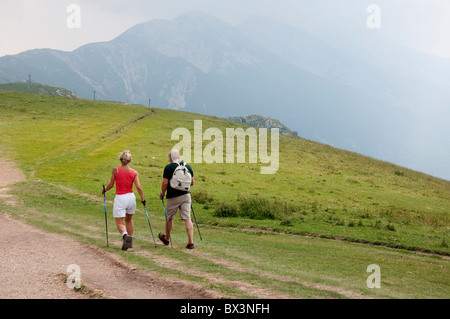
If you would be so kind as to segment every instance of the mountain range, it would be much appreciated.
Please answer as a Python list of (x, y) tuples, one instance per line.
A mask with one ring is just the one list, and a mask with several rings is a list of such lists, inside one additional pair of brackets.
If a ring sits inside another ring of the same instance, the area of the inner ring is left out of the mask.
[(30, 73), (34, 81), (75, 91), (79, 97), (93, 98), (94, 92), (97, 99), (113, 100), (146, 105), (151, 101), (151, 105), (160, 107), (225, 117), (259, 114), (277, 118), (304, 138), (318, 141), (404, 166), (450, 180), (450, 130), (447, 123), (450, 118), (450, 62), (394, 44), (374, 30), (360, 30), (337, 39), (322, 39), (310, 33), (271, 19), (253, 16), (235, 27), (219, 19), (201, 12), (190, 12), (171, 20), (154, 20), (136, 25), (109, 42), (94, 43), (83, 46), (71, 52), (48, 49), (38, 49), (0, 58), (0, 83), (24, 81)]

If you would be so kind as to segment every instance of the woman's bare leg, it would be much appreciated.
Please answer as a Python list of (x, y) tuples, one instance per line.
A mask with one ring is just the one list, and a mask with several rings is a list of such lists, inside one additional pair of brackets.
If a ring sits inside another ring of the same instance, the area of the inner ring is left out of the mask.
[(129, 236), (133, 236), (134, 230), (134, 223), (132, 219), (133, 215), (129, 214), (126, 214), (125, 220), (126, 224), (126, 230)]

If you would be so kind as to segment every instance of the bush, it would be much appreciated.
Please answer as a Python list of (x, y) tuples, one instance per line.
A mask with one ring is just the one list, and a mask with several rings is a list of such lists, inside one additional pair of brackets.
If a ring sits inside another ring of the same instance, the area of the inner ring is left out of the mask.
[(387, 230), (392, 231), (396, 231), (396, 229), (394, 225), (390, 223), (386, 225)]
[(196, 202), (200, 204), (204, 204), (207, 202), (211, 203), (214, 199), (213, 196), (204, 191), (196, 191), (198, 192), (191, 193), (192, 199)]
[(227, 203), (223, 202), (219, 204), (214, 212), (214, 216), (219, 217), (237, 217), (238, 215), (238, 211), (236, 205), (232, 203)]
[(382, 222), (380, 220), (376, 220), (375, 224), (373, 226), (374, 228), (381, 229), (382, 225)]
[(238, 217), (259, 220), (271, 219), (272, 220), (279, 220), (283, 222), (290, 223), (285, 220), (291, 220), (295, 211), (299, 211), (298, 207), (294, 207), (286, 202), (277, 200), (273, 202), (263, 198), (257, 197), (243, 197), (239, 196), (236, 203), (224, 202), (219, 202), (213, 216), (220, 217)]
[(294, 224), (291, 219), (284, 219), (286, 220), (282, 220), (280, 223), (280, 226), (286, 226), (290, 227), (294, 226)]
[(266, 219), (276, 219), (277, 215), (275, 205), (272, 204), (267, 200), (263, 198), (239, 198), (239, 216), (248, 218), (253, 219), (261, 220)]

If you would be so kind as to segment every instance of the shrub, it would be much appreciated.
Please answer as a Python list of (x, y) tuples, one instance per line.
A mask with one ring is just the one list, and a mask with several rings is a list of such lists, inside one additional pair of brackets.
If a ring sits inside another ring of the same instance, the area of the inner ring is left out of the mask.
[(359, 216), (363, 219), (370, 219), (371, 218), (371, 214), (370, 216), (369, 212), (367, 212)]
[(221, 202), (217, 207), (214, 212), (214, 216), (219, 217), (236, 217), (238, 216), (238, 212), (237, 208), (235, 204), (231, 203)]
[(389, 222), (386, 226), (386, 228), (390, 231), (396, 231), (396, 229), (394, 225), (390, 223)]
[[(258, 197), (245, 197), (239, 196), (236, 203), (229, 203), (219, 202), (214, 213), (214, 216), (219, 217), (239, 217), (260, 220), (270, 219), (273, 220), (279, 220), (283, 223), (289, 223), (289, 220), (292, 220), (294, 212), (300, 211), (298, 207), (295, 207), (284, 201), (281, 201), (277, 199), (274, 201), (270, 201), (264, 198)], [(284, 224), (289, 226), (288, 224)]]
[(294, 224), (291, 219), (284, 219), (286, 220), (282, 220), (280, 223), (280, 226), (286, 226), (290, 227), (294, 226)]
[(211, 203), (214, 199), (213, 196), (204, 191), (196, 191), (198, 192), (191, 193), (192, 199), (196, 202), (200, 204), (204, 204), (207, 202)]
[(253, 219), (261, 220), (266, 219), (276, 219), (278, 213), (275, 211), (276, 207), (267, 200), (263, 198), (254, 198), (239, 198), (239, 216), (248, 218)]
[(373, 226), (374, 228), (381, 229), (382, 225), (382, 222), (379, 220), (377, 220)]

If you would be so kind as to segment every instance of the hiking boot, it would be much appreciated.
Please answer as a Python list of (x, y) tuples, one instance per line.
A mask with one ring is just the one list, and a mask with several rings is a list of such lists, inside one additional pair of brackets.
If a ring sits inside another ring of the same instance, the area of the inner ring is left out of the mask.
[(159, 238), (164, 244), (165, 245), (169, 245), (169, 241), (166, 239), (164, 234), (163, 233), (159, 233), (158, 238), (159, 236)]
[(188, 244), (187, 244), (186, 248), (189, 249), (195, 249), (195, 247), (194, 243), (190, 243)]
[(126, 236), (123, 241), (122, 250), (125, 251), (129, 249), (130, 248), (132, 248), (132, 237), (130, 236)]

